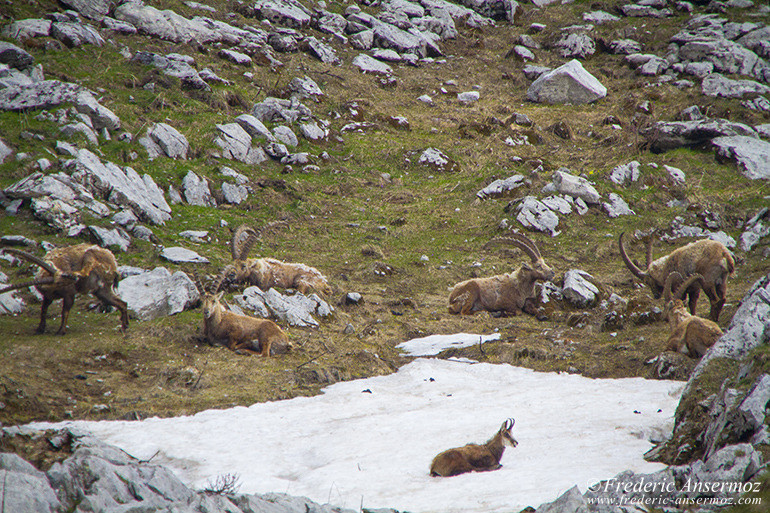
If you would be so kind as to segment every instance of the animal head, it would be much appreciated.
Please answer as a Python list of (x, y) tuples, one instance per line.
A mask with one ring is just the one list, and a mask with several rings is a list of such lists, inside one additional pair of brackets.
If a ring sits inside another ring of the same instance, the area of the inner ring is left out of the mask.
[(502, 436), (503, 444), (508, 445), (512, 447), (516, 447), (518, 443), (511, 433), (513, 427), (515, 423), (515, 419), (509, 417), (502, 425), (498, 433)]
[(530, 257), (531, 263), (524, 263), (521, 268), (532, 274), (534, 279), (547, 281), (552, 279), (556, 273), (545, 262), (539, 250), (534, 242), (522, 234), (514, 232), (509, 235), (493, 239), (484, 247), (489, 247), (490, 245), (501, 244), (511, 245), (520, 249)]
[(224, 291), (219, 292), (211, 293), (204, 293), (202, 297), (202, 303), (203, 315), (207, 318), (212, 316), (218, 310), (222, 307), (220, 302), (223, 295)]
[(652, 262), (652, 250), (653, 236), (651, 235), (648, 241), (646, 253), (646, 270), (642, 271), (636, 263), (631, 260), (624, 247), (623, 238), (625, 232), (621, 232), (618, 240), (621, 256), (626, 266), (632, 274), (639, 279), (650, 288), (654, 298), (659, 299), (664, 292), (665, 284), (658, 281), (649, 273), (649, 269)]
[(13, 290), (31, 286), (42, 287), (47, 289), (73, 286), (79, 278), (77, 275), (59, 270), (52, 262), (42, 259), (24, 251), (12, 248), (5, 248), (1, 251), (7, 253), (20, 257), (33, 263), (40, 267), (40, 270), (33, 281), (29, 281), (22, 283), (11, 285), (0, 290), (0, 294)]
[(229, 284), (245, 282), (251, 273), (250, 263), (246, 260), (236, 260), (229, 264), (223, 269), (222, 273), (223, 279)]

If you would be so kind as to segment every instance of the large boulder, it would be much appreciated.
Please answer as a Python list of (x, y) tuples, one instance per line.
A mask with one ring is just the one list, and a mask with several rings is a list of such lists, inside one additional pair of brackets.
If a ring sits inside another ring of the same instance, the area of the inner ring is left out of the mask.
[(118, 295), (128, 304), (129, 311), (138, 319), (146, 321), (175, 314), (189, 308), (198, 302), (200, 295), (195, 284), (184, 272), (178, 271), (173, 274), (164, 267), (158, 267), (153, 270), (127, 277), (119, 282), (117, 290)]
[(544, 203), (532, 196), (526, 196), (518, 207), (518, 212), (516, 220), (526, 228), (547, 233), (552, 236), (556, 236), (560, 233), (557, 229), (559, 221), (558, 215)]
[(527, 92), (527, 99), (538, 103), (561, 104), (583, 104), (590, 103), (605, 97), (608, 90), (592, 75), (585, 70), (578, 60), (573, 60), (549, 72), (545, 73), (532, 83)]
[(273, 288), (265, 292), (253, 285), (245, 289), (242, 294), (235, 297), (236, 302), (243, 308), (256, 312), (261, 317), (273, 317), (291, 326), (306, 327), (317, 327), (319, 323), (314, 316), (325, 317), (333, 313), (333, 309), (329, 304), (314, 293), (307, 295), (297, 292), (292, 295), (282, 294)]
[(717, 155), (725, 159), (734, 160), (745, 177), (752, 179), (770, 179), (770, 143), (754, 137), (742, 136), (717, 137), (711, 141), (717, 150)]

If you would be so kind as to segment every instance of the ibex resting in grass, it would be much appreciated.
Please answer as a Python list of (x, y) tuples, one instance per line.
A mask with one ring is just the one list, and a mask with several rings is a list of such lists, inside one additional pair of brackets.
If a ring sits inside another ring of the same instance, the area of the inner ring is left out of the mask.
[(525, 263), (517, 270), (511, 273), (482, 278), (469, 279), (455, 285), (449, 297), (449, 313), (465, 315), (472, 314), (477, 311), (504, 312), (514, 315), (523, 312), (538, 316), (534, 301), (535, 296), (534, 287), (536, 281), (553, 279), (554, 272), (544, 261), (535, 243), (520, 233), (514, 233), (510, 235), (493, 239), (486, 245), (499, 244), (512, 245), (522, 250), (530, 257), (532, 265)]
[(669, 254), (652, 261), (652, 235), (648, 242), (646, 255), (647, 267), (643, 272), (628, 256), (623, 244), (623, 232), (619, 237), (619, 248), (623, 261), (632, 274), (649, 286), (655, 299), (659, 299), (664, 291), (666, 278), (675, 271), (685, 278), (695, 274), (701, 275), (703, 279), (701, 286), (692, 284), (687, 291), (690, 314), (695, 314), (701, 287), (711, 302), (710, 319), (717, 322), (726, 299), (727, 278), (734, 273), (735, 263), (730, 251), (722, 244), (713, 240), (705, 239), (693, 242), (675, 250)]
[(453, 448), (440, 453), (433, 459), (430, 469), (430, 475), (436, 477), (448, 477), (470, 472), (492, 471), (501, 468), (500, 461), (507, 445), (515, 448), (518, 443), (511, 433), (515, 420), (509, 417), (502, 425), (496, 434), (483, 445), (475, 444), (468, 444), (462, 447)]
[[(674, 272), (667, 278), (664, 292), (666, 304), (664, 311), (664, 319), (668, 320), (671, 330), (671, 334), (667, 342), (666, 350), (682, 353), (694, 358), (701, 358), (708, 350), (723, 334), (721, 328), (713, 321), (690, 314), (686, 309), (682, 300), (685, 291), (693, 285), (700, 286), (703, 281), (703, 277), (696, 274), (683, 281), (679, 273)], [(672, 293), (673, 282), (681, 283), (676, 291)]]
[(7, 248), (2, 251), (24, 258), (40, 267), (33, 281), (12, 285), (1, 290), (0, 293), (16, 289), (34, 286), (43, 296), (40, 322), (35, 332), (41, 334), (45, 332), (47, 311), (53, 300), (62, 299), (61, 325), (56, 334), (65, 335), (69, 312), (74, 303), (76, 293), (92, 294), (104, 304), (117, 308), (121, 313), (121, 325), (123, 331), (127, 330), (129, 322), (127, 304), (118, 297), (114, 290), (119, 280), (116, 258), (109, 250), (90, 244), (81, 244), (73, 246), (56, 248), (48, 252), (43, 259), (13, 248)]
[(292, 346), (286, 334), (277, 324), (270, 320), (256, 318), (231, 312), (222, 304), (221, 299), (224, 293), (219, 291), (224, 278), (221, 274), (214, 287), (214, 292), (207, 292), (196, 275), (195, 282), (202, 297), (202, 303), (204, 327), (204, 337), (210, 343), (225, 343), (226, 347), (236, 352), (250, 354), (260, 354), (265, 357), (288, 352)]
[(233, 263), (227, 266), (224, 271), (228, 283), (246, 283), (257, 286), (264, 291), (272, 287), (287, 288), (293, 288), (304, 294), (314, 291), (328, 297), (332, 292), (327, 280), (319, 270), (301, 263), (288, 263), (272, 258), (249, 259), (247, 256), (259, 236), (259, 232), (241, 225), (236, 231), (231, 242), (231, 250), (233, 258)]

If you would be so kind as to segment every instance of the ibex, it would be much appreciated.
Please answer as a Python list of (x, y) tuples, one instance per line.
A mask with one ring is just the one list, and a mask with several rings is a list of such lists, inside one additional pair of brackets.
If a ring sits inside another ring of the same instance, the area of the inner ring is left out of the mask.
[(433, 459), (430, 469), (430, 475), (436, 477), (448, 477), (470, 472), (492, 471), (501, 468), (500, 461), (507, 445), (515, 448), (518, 443), (511, 433), (515, 420), (509, 417), (502, 425), (496, 434), (483, 445), (475, 444), (468, 444), (462, 447), (453, 448), (440, 453)]
[(65, 335), (69, 312), (74, 303), (76, 293), (92, 294), (104, 304), (117, 308), (121, 313), (121, 329), (126, 332), (129, 323), (127, 304), (116, 295), (114, 288), (119, 280), (116, 260), (111, 251), (92, 244), (80, 244), (73, 246), (56, 248), (48, 252), (43, 259), (17, 249), (9, 248), (1, 250), (28, 260), (40, 267), (33, 281), (12, 285), (1, 290), (0, 293), (15, 289), (33, 286), (43, 295), (40, 322), (35, 332), (41, 334), (45, 332), (47, 311), (53, 300), (62, 299), (61, 325), (56, 334)]
[[(332, 292), (327, 280), (318, 269), (299, 263), (288, 263), (272, 258), (250, 259), (246, 257), (259, 236), (258, 232), (242, 225), (236, 231), (231, 242), (231, 250), (234, 262), (225, 268), (225, 273), (228, 283), (246, 283), (257, 286), (261, 289), (266, 290), (272, 287), (293, 288), (304, 294), (314, 291), (328, 297)], [(243, 235), (247, 235), (244, 241)]]
[(731, 254), (724, 245), (714, 240), (704, 239), (687, 244), (660, 258), (652, 261), (652, 235), (648, 241), (646, 257), (647, 268), (644, 272), (629, 258), (623, 244), (623, 232), (619, 237), (619, 248), (623, 261), (632, 274), (649, 286), (656, 300), (660, 298), (664, 290), (666, 279), (673, 271), (685, 278), (698, 273), (703, 277), (702, 286), (692, 284), (687, 291), (690, 314), (695, 314), (701, 287), (711, 302), (710, 319), (717, 322), (726, 299), (727, 276), (734, 274), (735, 263)]
[(234, 351), (251, 354), (260, 354), (264, 357), (269, 357), (272, 349), (273, 354), (289, 352), (291, 345), (285, 333), (274, 321), (237, 314), (226, 309), (221, 302), (221, 298), (224, 292), (217, 293), (205, 293), (203, 297), (204, 337), (211, 343), (224, 342), (228, 348)]
[(482, 278), (469, 279), (455, 285), (449, 297), (449, 313), (467, 315), (478, 311), (505, 312), (515, 315), (522, 311), (537, 316), (534, 300), (535, 296), (534, 287), (536, 281), (553, 279), (554, 272), (544, 261), (535, 243), (522, 234), (514, 233), (509, 236), (499, 237), (491, 240), (486, 246), (494, 244), (508, 244), (519, 248), (530, 257), (532, 265), (525, 263), (517, 270), (511, 273)]
[[(683, 353), (693, 358), (701, 358), (708, 350), (723, 334), (719, 326), (713, 321), (690, 314), (686, 309), (682, 300), (685, 291), (693, 285), (700, 286), (703, 281), (703, 277), (696, 274), (683, 281), (680, 273), (674, 272), (667, 278), (664, 292), (666, 304), (664, 311), (664, 319), (668, 320), (671, 330), (671, 334), (667, 342), (666, 350)], [(677, 289), (672, 293), (673, 282), (681, 283)]]

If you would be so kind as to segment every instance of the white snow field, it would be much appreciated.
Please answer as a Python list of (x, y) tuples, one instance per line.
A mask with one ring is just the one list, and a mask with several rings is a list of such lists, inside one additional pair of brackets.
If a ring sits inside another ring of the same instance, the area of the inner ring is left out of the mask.
[(501, 337), (499, 333), (495, 333), (488, 335), (482, 335), (462, 333), (448, 335), (432, 335), (414, 339), (397, 345), (396, 348), (403, 350), (407, 356), (429, 356), (436, 355), (445, 350), (451, 348), (462, 348), (480, 344), (491, 341), (497, 340)]
[[(152, 462), (169, 466), (189, 485), (200, 489), (226, 474), (238, 474), (241, 493), (284, 492), (351, 509), (389, 507), (416, 513), (443, 512), (512, 512), (553, 500), (576, 483), (583, 491), (591, 484), (627, 469), (639, 472), (654, 472), (663, 466), (643, 461), (642, 454), (652, 446), (648, 438), (669, 432), (683, 382), (630, 379), (596, 380), (568, 374), (540, 373), (507, 365), (461, 363), (437, 359), (417, 359), (391, 375), (335, 384), (326, 388), (320, 396), (265, 403), (223, 410), (211, 410), (185, 417), (137, 421), (65, 422), (87, 431), (141, 459), (153, 457)], [(513, 432), (520, 445), (506, 450), (500, 470), (445, 478), (430, 478), (428, 471), (432, 458), (442, 450), (472, 442), (483, 443), (495, 433), (508, 416), (517, 420)]]

